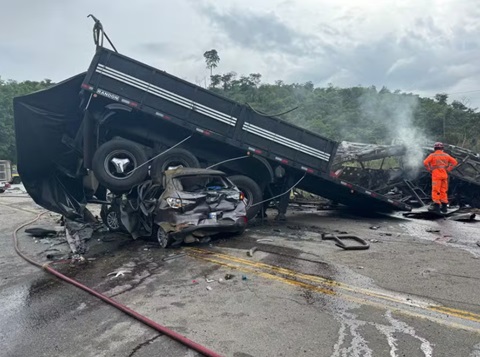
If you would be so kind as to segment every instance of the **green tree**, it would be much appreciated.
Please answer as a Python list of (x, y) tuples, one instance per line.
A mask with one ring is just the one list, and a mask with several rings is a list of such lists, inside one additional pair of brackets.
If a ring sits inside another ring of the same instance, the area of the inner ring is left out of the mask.
[(212, 48), (212, 50), (204, 52), (203, 56), (204, 56), (206, 64), (207, 69), (210, 69), (210, 76), (214, 75), (213, 74), (213, 68), (217, 67), (220, 60), (220, 58), (216, 50)]
[(217, 74), (211, 76), (210, 88), (215, 88), (221, 83), (222, 77), (221, 75)]
[(468, 107), (467, 102), (454, 101), (449, 105), (447, 93), (437, 94), (433, 99), (420, 97), (411, 93), (404, 93), (399, 90), (390, 90), (383, 86), (379, 91), (374, 87), (363, 87), (339, 88), (331, 84), (324, 88), (314, 86), (312, 82), (288, 84), (280, 80), (271, 83), (261, 83), (261, 74), (240, 75), (238, 79), (234, 71), (223, 74), (216, 74), (211, 89), (225, 96), (242, 103), (247, 103), (257, 110), (267, 114), (281, 113), (299, 107), (280, 118), (335, 140), (343, 140), (382, 144), (389, 144), (399, 136), (400, 132), (406, 129), (413, 129), (414, 133), (432, 141), (441, 140), (454, 145), (458, 145), (480, 152), (480, 114), (474, 109)]
[(16, 162), (16, 155), (15, 138), (13, 112), (13, 98), (46, 88), (54, 84), (48, 79), (40, 82), (32, 81), (19, 82), (10, 80), (6, 81), (0, 78), (0, 159), (7, 159)]

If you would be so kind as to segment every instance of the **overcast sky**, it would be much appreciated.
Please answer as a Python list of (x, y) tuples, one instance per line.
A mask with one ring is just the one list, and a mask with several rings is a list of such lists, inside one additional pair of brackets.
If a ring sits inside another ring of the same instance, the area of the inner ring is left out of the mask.
[(46, 78), (59, 81), (87, 69), (94, 51), (92, 35), (92, 20), (86, 17), (90, 12), (101, 20), (106, 31), (120, 52), (190, 81), (201, 83), (209, 74), (205, 67), (203, 53), (213, 48), (217, 50), (221, 59), (217, 72), (235, 71), (239, 74), (261, 73), (264, 81), (306, 82), (311, 81), (318, 86), (326, 86), (329, 82), (336, 86), (347, 87), (355, 85), (385, 87), (428, 96), (441, 92), (452, 93), (450, 99), (468, 99), (471, 106), (480, 107), (480, 0), (230, 0), (217, 1), (211, 0), (104, 0), (0, 0), (0, 75), (2, 79), (39, 80)]

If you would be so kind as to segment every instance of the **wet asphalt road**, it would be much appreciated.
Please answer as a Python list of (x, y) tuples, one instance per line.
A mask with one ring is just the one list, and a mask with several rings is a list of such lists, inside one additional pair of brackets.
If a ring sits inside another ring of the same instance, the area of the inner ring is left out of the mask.
[[(0, 198), (0, 293), (0, 356), (11, 357), (44, 356), (156, 356), (199, 356), (197, 354), (174, 341), (143, 325), (86, 293), (68, 284), (61, 282), (47, 273), (25, 262), (14, 251), (11, 235), (15, 227), (35, 217), (41, 210), (35, 207), (29, 199), (20, 197), (12, 198), (4, 196)], [(24, 235), (21, 243), (29, 255), (39, 261), (45, 262), (46, 250), (49, 246)], [(35, 225), (51, 228), (53, 220), (48, 216)], [(66, 251), (66, 244), (54, 247)], [(58, 253), (56, 250), (48, 253)]]
[[(267, 224), (250, 228), (245, 236), (172, 251), (162, 251), (149, 241), (134, 241), (117, 235), (97, 236), (109, 242), (90, 241), (90, 263), (81, 266), (57, 265), (58, 269), (156, 321), (225, 356), (457, 356), (480, 357), (480, 269), (479, 224), (448, 221), (415, 221), (398, 218), (360, 218), (344, 212), (292, 211), (286, 225)], [(27, 264), (14, 253), (10, 235), (15, 226), (34, 217), (37, 210), (28, 198), (0, 197), (0, 332), (1, 356), (196, 356), (193, 352), (135, 321), (85, 293)], [(329, 241), (322, 241), (319, 232), (347, 231), (367, 239), (372, 248), (365, 251), (343, 251)], [(58, 249), (57, 254), (68, 249), (61, 239), (51, 239), (45, 244), (21, 233), (22, 250), (44, 262), (47, 249)], [(129, 271), (122, 277), (107, 276), (110, 272), (122, 268)], [(52, 226), (54, 219), (48, 215), (37, 225)], [(168, 254), (187, 253), (169, 261), (163, 260)], [(246, 251), (254, 246), (258, 248), (253, 257), (247, 257)], [(225, 280), (225, 274), (235, 275), (231, 280)]]

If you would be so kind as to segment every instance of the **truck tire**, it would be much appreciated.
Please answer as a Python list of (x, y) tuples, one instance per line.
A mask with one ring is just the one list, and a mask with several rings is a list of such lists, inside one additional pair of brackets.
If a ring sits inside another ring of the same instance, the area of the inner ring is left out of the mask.
[(151, 167), (151, 176), (154, 181), (161, 184), (163, 177), (163, 172), (172, 166), (180, 166), (194, 168), (199, 168), (200, 166), (198, 159), (190, 152), (188, 150), (179, 148), (175, 148), (154, 160)]
[(144, 181), (148, 173), (148, 165), (140, 166), (147, 161), (147, 157), (142, 147), (137, 144), (130, 141), (114, 139), (105, 143), (98, 148), (93, 157), (92, 168), (96, 177), (101, 184), (113, 192), (118, 193), (129, 191), (133, 187)]
[(262, 207), (262, 205), (258, 204), (252, 207), (251, 205), (262, 201), (263, 197), (262, 191), (259, 186), (255, 181), (248, 177), (243, 175), (235, 175), (228, 178), (237, 186), (240, 191), (244, 193), (246, 201), (247, 217), (249, 220), (254, 218), (258, 213)]

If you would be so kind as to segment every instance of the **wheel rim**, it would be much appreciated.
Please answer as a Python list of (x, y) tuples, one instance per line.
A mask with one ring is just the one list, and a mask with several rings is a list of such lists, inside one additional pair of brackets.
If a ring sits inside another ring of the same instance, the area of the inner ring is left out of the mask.
[(126, 150), (116, 150), (107, 155), (104, 161), (104, 168), (106, 172), (110, 177), (121, 180), (130, 177), (133, 173), (137, 166), (137, 161), (134, 155)]
[(162, 248), (166, 248), (168, 244), (168, 237), (165, 231), (160, 227), (158, 227), (157, 234), (157, 239), (159, 243)]
[(107, 224), (110, 229), (116, 230), (120, 228), (120, 226), (117, 214), (115, 214), (117, 213), (112, 211), (107, 214)]

